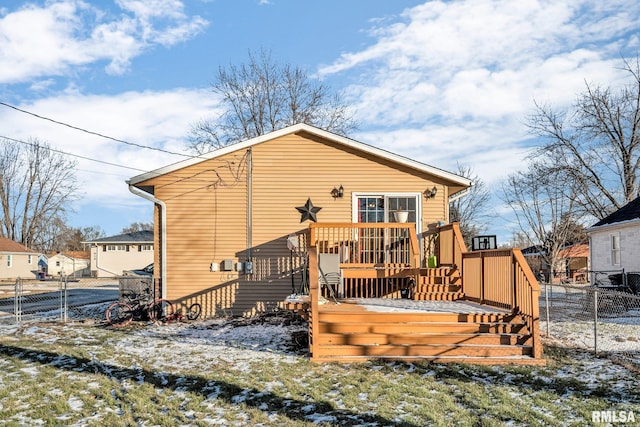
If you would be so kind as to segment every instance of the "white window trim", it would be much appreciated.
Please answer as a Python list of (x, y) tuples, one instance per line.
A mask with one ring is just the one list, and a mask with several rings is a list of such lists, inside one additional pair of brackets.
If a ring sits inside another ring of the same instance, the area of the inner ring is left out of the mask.
[[(621, 266), (621, 258), (622, 254), (621, 247), (620, 232), (617, 233), (611, 233), (609, 236), (609, 242), (611, 257), (611, 266)], [(614, 249), (614, 237), (617, 241), (617, 248)], [(617, 253), (618, 262), (616, 264), (614, 253), (618, 252)]]
[[(417, 201), (416, 208), (416, 233), (420, 235), (422, 227), (423, 218), (422, 217), (422, 192), (352, 192), (352, 223), (358, 223), (358, 206), (357, 202), (359, 197), (385, 197), (385, 202), (388, 197), (415, 197)], [(385, 204), (385, 212), (388, 214), (386, 210), (386, 202)], [(389, 217), (385, 219), (389, 222)]]

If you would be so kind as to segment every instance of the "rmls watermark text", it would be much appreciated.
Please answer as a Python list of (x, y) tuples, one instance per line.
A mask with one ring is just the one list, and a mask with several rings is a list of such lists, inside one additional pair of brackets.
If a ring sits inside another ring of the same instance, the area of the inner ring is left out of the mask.
[(592, 411), (592, 422), (595, 423), (635, 423), (636, 419), (633, 411), (622, 411), (607, 410), (603, 411)]

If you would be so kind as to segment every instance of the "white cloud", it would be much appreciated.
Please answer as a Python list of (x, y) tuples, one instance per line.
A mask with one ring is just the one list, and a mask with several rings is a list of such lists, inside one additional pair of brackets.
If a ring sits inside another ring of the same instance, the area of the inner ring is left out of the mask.
[[(211, 93), (201, 90), (176, 89), (163, 92), (129, 92), (117, 95), (85, 95), (70, 93), (17, 106), (22, 109), (51, 119), (135, 144), (157, 148), (175, 153), (189, 154), (186, 148), (188, 131), (194, 121), (215, 111), (217, 104)], [(53, 148), (72, 154), (109, 163), (123, 165), (133, 169), (121, 168), (79, 158), (70, 157), (78, 162), (78, 182), (82, 190), (82, 200), (78, 203), (108, 206), (148, 204), (128, 191), (124, 181), (140, 173), (186, 159), (185, 157), (116, 142), (3, 107), (0, 110), (0, 120), (3, 124), (2, 135), (21, 140), (37, 138), (48, 143)]]
[[(577, 0), (565, 2), (546, 0), (460, 0), (451, 2), (433, 1), (405, 10), (397, 23), (386, 22), (372, 30), (373, 44), (359, 52), (345, 53), (333, 64), (320, 68), (319, 76), (337, 73), (358, 73), (360, 83), (350, 85), (345, 92), (357, 111), (361, 127), (378, 131), (379, 144), (414, 151), (426, 146), (444, 160), (460, 156), (468, 158), (479, 150), (494, 151), (497, 159), (523, 155), (521, 145), (529, 138), (524, 124), (527, 114), (532, 112), (534, 100), (563, 107), (573, 102), (577, 93), (584, 89), (585, 81), (615, 85), (621, 75), (619, 70), (621, 49), (637, 43), (640, 15), (634, 0), (618, 0), (604, 3), (596, 0)], [(517, 167), (522, 164), (522, 158), (511, 158), (507, 163)]]
[(208, 23), (198, 16), (190, 17), (185, 14), (182, 2), (174, 0), (134, 1), (121, 0), (117, 3), (126, 13), (113, 16), (107, 12), (80, 0), (65, 0), (57, 2), (48, 2), (43, 6), (28, 4), (15, 11), (4, 9), (0, 19), (0, 83), (10, 83), (25, 82), (40, 77), (65, 75), (72, 72), (78, 67), (86, 66), (99, 61), (109, 61), (105, 71), (114, 74), (121, 74), (127, 70), (132, 59), (154, 45), (170, 46), (193, 37), (203, 30)]
[(374, 43), (360, 51), (344, 53), (333, 63), (320, 68), (318, 74), (322, 77), (334, 74), (357, 76), (345, 92), (347, 99), (355, 108), (362, 132), (357, 138), (438, 167), (455, 171), (457, 162), (469, 165), (495, 192), (507, 174), (525, 168), (527, 151), (532, 142), (525, 123), (527, 116), (533, 112), (535, 101), (562, 109), (569, 106), (585, 88), (585, 82), (618, 86), (624, 75), (620, 70), (621, 54), (635, 57), (639, 45), (640, 13), (636, 0), (573, 0), (560, 2), (553, 0), (456, 0), (452, 1), (430, 1), (404, 11), (395, 22), (379, 21), (370, 33)]

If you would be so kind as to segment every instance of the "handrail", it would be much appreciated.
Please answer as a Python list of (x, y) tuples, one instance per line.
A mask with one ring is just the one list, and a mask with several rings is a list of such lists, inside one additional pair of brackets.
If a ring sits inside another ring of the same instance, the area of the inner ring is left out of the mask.
[[(342, 262), (354, 264), (371, 263), (371, 260), (363, 259), (357, 259), (346, 252), (352, 243), (360, 241), (367, 242), (363, 249), (367, 251), (384, 251), (391, 252), (394, 259), (383, 261), (386, 263), (407, 264), (412, 268), (420, 268), (420, 249), (414, 223), (311, 223), (309, 227), (310, 233), (309, 246), (317, 247), (317, 253), (338, 253), (343, 250), (342, 256), (350, 260), (342, 260)], [(363, 230), (383, 230), (384, 235), (364, 236), (357, 233)], [(382, 245), (376, 241), (376, 237), (388, 239)], [(407, 242), (407, 246), (402, 246), (402, 242)], [(403, 250), (408, 250), (405, 256)]]
[(319, 284), (318, 261), (316, 246), (309, 246), (309, 295), (310, 313), (308, 333), (309, 341), (309, 349), (312, 357), (318, 354), (318, 345), (319, 347), (317, 336), (319, 333), (319, 317), (318, 313), (319, 301)]
[(520, 249), (498, 249), (492, 250), (468, 252), (463, 254), (462, 271), (465, 296), (469, 299), (484, 304), (509, 309), (515, 314), (521, 315), (525, 321), (533, 341), (533, 349), (534, 357), (539, 358), (542, 354), (542, 346), (539, 340), (539, 302), (540, 288), (538, 282), (526, 261)]

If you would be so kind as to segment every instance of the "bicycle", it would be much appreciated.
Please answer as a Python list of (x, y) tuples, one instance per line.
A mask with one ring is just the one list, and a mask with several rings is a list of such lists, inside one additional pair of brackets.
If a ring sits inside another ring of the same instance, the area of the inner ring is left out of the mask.
[(182, 314), (182, 309), (178, 309), (171, 314), (160, 317), (158, 321), (162, 322), (167, 323), (174, 321), (182, 321), (185, 319), (192, 321), (196, 320), (200, 317), (202, 310), (201, 304), (197, 303), (193, 303), (187, 307), (186, 313)]
[(167, 316), (172, 316), (174, 313), (174, 307), (172, 303), (165, 299), (160, 299), (152, 300), (151, 292), (148, 288), (142, 293), (128, 292), (123, 295), (126, 301), (116, 301), (107, 308), (105, 315), (107, 323), (112, 326), (123, 327), (129, 325), (134, 319), (139, 320), (150, 320), (156, 323), (160, 321)]

